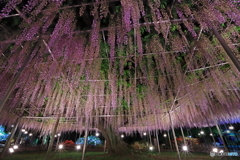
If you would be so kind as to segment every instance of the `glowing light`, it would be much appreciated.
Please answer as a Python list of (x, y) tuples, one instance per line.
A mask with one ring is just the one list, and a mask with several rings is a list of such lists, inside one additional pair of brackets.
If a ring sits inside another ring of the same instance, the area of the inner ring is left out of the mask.
[(122, 133), (121, 138), (124, 138), (124, 135)]
[(97, 131), (96, 136), (98, 137), (100, 135)]
[(60, 137), (61, 135), (59, 132), (58, 136)]
[(25, 131), (24, 134), (27, 134), (29, 132)]
[(58, 147), (59, 149), (63, 149), (63, 145), (61, 143)]
[(144, 132), (143, 135), (146, 136), (147, 134), (148, 133)]
[(13, 148), (9, 148), (9, 152), (12, 153), (14, 152), (14, 149)]
[(154, 148), (155, 147), (151, 146), (150, 145), (149, 150), (153, 150)]
[(167, 137), (167, 134), (162, 135), (165, 137)]
[(235, 128), (233, 126), (229, 126), (229, 129), (232, 130)]
[(11, 127), (14, 127), (14, 125), (11, 125)]
[(210, 132), (210, 136), (213, 136), (212, 132), (211, 134)]
[(217, 148), (213, 148), (212, 152), (213, 151), (214, 152), (218, 152), (218, 149)]
[(23, 132), (25, 132), (25, 129), (20, 130)]
[(30, 133), (29, 136), (32, 136), (32, 133)]
[(18, 149), (18, 145), (14, 145), (13, 148), (14, 149)]
[(204, 132), (205, 131), (200, 131), (200, 135), (201, 133), (203, 136)]
[(182, 146), (183, 151), (188, 151), (188, 147), (184, 145), (183, 148)]
[(221, 150), (220, 149), (219, 153), (223, 153), (225, 151)]
[(76, 147), (77, 150), (80, 150), (81, 148), (80, 144), (79, 146), (78, 144)]
[(57, 137), (57, 135), (53, 136), (56, 137)]

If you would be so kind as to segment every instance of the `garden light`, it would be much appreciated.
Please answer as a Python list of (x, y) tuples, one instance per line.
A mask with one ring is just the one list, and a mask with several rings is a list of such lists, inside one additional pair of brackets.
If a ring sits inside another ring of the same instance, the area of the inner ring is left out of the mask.
[(61, 136), (60, 132), (57, 136), (61, 137), (59, 136)]
[(9, 148), (9, 152), (12, 153), (14, 152), (14, 149), (13, 148)]
[(182, 147), (183, 151), (188, 151), (188, 147), (185, 145)]
[(201, 133), (203, 136), (204, 132), (205, 131), (200, 131), (200, 135)]
[(167, 137), (167, 135), (165, 134), (162, 136)]
[(23, 132), (25, 132), (25, 129), (20, 130)]
[(223, 153), (225, 151), (221, 150), (220, 149), (219, 153)]
[(121, 138), (124, 138), (124, 135), (122, 133)]
[(61, 149), (63, 149), (63, 145), (61, 143), (58, 148)]
[(100, 135), (97, 131), (96, 136), (98, 137)]
[(18, 149), (18, 145), (14, 145), (13, 148), (14, 149)]
[(29, 136), (32, 136), (32, 133), (30, 133)]
[(148, 133), (144, 132), (143, 135), (146, 136), (147, 134)]
[(211, 134), (210, 132), (210, 136), (213, 136), (212, 132)]
[(233, 126), (229, 126), (229, 129), (232, 130), (235, 128)]
[(77, 150), (80, 150), (81, 148), (80, 144), (79, 146), (78, 144), (76, 147)]
[(150, 146), (149, 149), (150, 150), (152, 151), (154, 148), (153, 146)]
[(213, 148), (212, 152), (213, 151), (214, 152), (218, 152), (218, 149), (217, 148)]

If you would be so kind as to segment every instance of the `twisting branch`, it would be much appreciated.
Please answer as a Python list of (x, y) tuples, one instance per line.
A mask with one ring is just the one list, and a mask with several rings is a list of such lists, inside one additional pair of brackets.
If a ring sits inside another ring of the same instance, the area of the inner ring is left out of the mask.
[(18, 13), (18, 15), (20, 15), (23, 19), (25, 22), (29, 24), (29, 22), (26, 16), (23, 14), (21, 12), (16, 6), (15, 9)]

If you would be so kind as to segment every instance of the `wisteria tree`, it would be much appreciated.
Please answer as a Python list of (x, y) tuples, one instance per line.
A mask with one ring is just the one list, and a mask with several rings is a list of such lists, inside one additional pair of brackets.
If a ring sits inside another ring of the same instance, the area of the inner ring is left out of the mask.
[[(82, 131), (88, 128), (97, 128), (101, 130), (104, 136), (112, 147), (112, 152), (116, 152), (118, 148), (124, 148), (117, 135), (121, 132), (128, 133), (158, 130), (169, 130), (172, 124), (175, 128), (181, 127), (203, 127), (216, 121), (221, 122), (234, 122), (239, 116), (240, 89), (239, 72), (236, 66), (237, 62), (233, 63), (216, 37), (214, 33), (220, 33), (233, 54), (239, 60), (240, 20), (239, 2), (228, 0), (171, 0), (91, 0), (8, 0), (0, 2), (0, 50), (1, 54), (0, 85), (0, 102), (1, 122), (5, 124), (14, 122), (17, 117), (22, 117), (21, 125), (26, 128), (41, 130), (43, 134), (51, 132), (55, 122), (54, 118), (60, 116), (60, 122), (58, 126), (58, 132), (75, 130)], [(171, 124), (169, 116), (172, 120)]]

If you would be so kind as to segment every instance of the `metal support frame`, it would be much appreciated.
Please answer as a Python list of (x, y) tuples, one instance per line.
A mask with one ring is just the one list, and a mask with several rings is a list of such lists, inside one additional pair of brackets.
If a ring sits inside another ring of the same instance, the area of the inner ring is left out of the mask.
[(167, 135), (168, 133), (168, 138), (171, 151), (173, 150), (172, 143), (171, 144), (171, 139), (170, 134), (168, 129)]
[(213, 140), (214, 144), (215, 147), (216, 145), (216, 143), (212, 130), (206, 117), (205, 117), (210, 131), (210, 134), (213, 134), (211, 136)]
[(225, 152), (229, 152), (229, 150), (224, 140), (221, 132), (216, 119), (214, 118), (213, 113), (211, 108), (209, 108), (209, 109), (211, 113), (212, 118), (219, 133), (219, 135), (222, 141), (224, 146)]
[(149, 146), (152, 146), (153, 143), (152, 142), (151, 134), (149, 130), (148, 136), (149, 138)]
[(219, 135), (223, 143), (225, 151), (228, 152), (229, 152), (229, 150), (225, 142), (219, 127), (216, 121), (215, 120), (215, 124), (217, 129), (219, 133)]
[(19, 131), (18, 136), (15, 142), (15, 145), (19, 145), (21, 136), (22, 134), (22, 130), (20, 128)]
[(56, 122), (52, 133), (51, 136), (50, 142), (48, 147), (47, 154), (48, 155), (52, 150), (53, 145), (55, 136), (57, 130), (58, 124), (59, 126), (60, 115), (61, 114), (59, 114), (56, 120)]
[(223, 38), (213, 26), (212, 30), (214, 34), (224, 49), (228, 55), (229, 57), (232, 61), (240, 73), (240, 62), (229, 47), (228, 46), (224, 39)]
[(104, 154), (106, 151), (106, 140), (104, 140)]
[(57, 146), (59, 144), (60, 136), (57, 135), (58, 139), (57, 137), (57, 144), (56, 142)]
[(180, 127), (181, 132), (183, 139), (185, 147), (186, 146), (187, 146), (184, 133), (182, 127)]
[(158, 151), (160, 154), (160, 148), (158, 135), (158, 131), (156, 129), (155, 135), (156, 133), (156, 137), (157, 143)]
[(178, 158), (180, 160), (181, 160), (181, 158), (178, 146), (175, 133), (172, 119), (171, 120), (171, 116), (170, 112), (168, 112), (170, 121), (171, 122), (171, 126), (174, 140), (176, 149), (177, 150)]
[(87, 142), (88, 134), (89, 129), (87, 128), (89, 127), (88, 124), (88, 120), (86, 120), (85, 130), (85, 134), (84, 138), (85, 136), (84, 140), (84, 144), (82, 152), (82, 160), (84, 160), (85, 155), (86, 151)]

